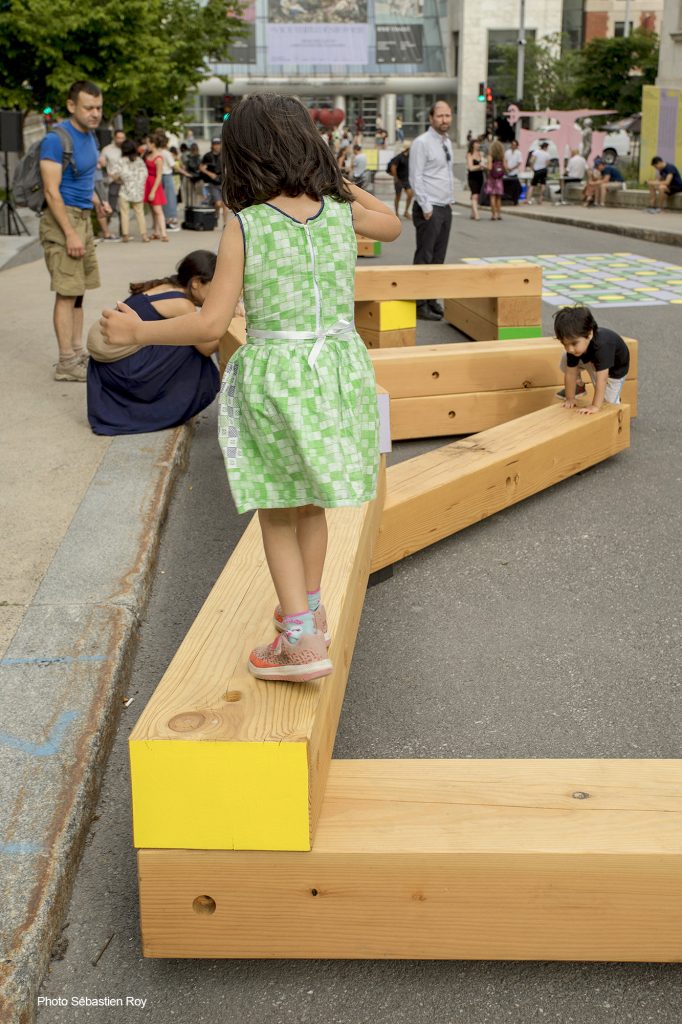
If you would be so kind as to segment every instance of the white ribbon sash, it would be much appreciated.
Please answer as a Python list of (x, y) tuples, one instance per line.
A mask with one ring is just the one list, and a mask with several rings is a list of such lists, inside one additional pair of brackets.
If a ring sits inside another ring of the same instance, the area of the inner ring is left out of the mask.
[(339, 319), (331, 328), (322, 328), (317, 332), (275, 331), (247, 329), (247, 341), (264, 342), (268, 340), (277, 340), (301, 342), (308, 341), (313, 341), (314, 343), (307, 360), (309, 367), (313, 368), (321, 351), (329, 337), (338, 337), (351, 332), (354, 328), (354, 324), (344, 319)]

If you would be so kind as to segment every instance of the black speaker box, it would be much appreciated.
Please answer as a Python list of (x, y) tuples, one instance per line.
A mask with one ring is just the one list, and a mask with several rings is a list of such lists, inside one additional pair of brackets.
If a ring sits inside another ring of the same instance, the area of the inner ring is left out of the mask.
[(10, 153), (23, 153), (23, 118), (20, 111), (8, 110), (0, 110), (0, 151)]
[(215, 210), (210, 207), (189, 207), (185, 209), (185, 219), (182, 224), (182, 228), (187, 230), (202, 231), (211, 231), (215, 229), (217, 225), (217, 218)]

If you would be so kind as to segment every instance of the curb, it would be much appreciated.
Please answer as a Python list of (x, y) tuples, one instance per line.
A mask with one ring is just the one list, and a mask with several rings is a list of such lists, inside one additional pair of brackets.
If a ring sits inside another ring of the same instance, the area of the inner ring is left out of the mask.
[(186, 461), (192, 434), (191, 423), (168, 432), (115, 438), (101, 463), (0, 667), (3, 680), (3, 724), (0, 733), (0, 801), (9, 811), (0, 840), (0, 906), (0, 1020), (9, 1024), (31, 1024), (35, 1019), (38, 992), (60, 930), (99, 793), (101, 780), (119, 720), (133, 657), (140, 618), (146, 604), (161, 532), (174, 484)]
[(682, 239), (682, 231), (678, 233), (662, 230), (658, 230), (638, 227), (634, 225), (621, 225), (610, 222), (602, 222), (588, 221), (572, 217), (558, 217), (551, 214), (527, 214), (517, 209), (512, 209), (505, 207), (503, 212), (512, 216), (522, 218), (572, 226), (592, 230), (601, 231), (660, 244), (673, 245), (679, 246)]

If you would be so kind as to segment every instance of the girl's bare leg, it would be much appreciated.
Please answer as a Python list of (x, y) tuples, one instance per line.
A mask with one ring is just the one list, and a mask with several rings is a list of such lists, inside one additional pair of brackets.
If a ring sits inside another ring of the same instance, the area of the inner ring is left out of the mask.
[(296, 531), (299, 509), (263, 509), (258, 512), (266, 558), (278, 599), (284, 615), (295, 615), (307, 611), (308, 607), (306, 581), (303, 559)]
[(297, 537), (304, 568), (306, 590), (312, 592), (319, 590), (327, 551), (328, 535), (325, 509), (312, 505), (307, 505), (298, 509)]

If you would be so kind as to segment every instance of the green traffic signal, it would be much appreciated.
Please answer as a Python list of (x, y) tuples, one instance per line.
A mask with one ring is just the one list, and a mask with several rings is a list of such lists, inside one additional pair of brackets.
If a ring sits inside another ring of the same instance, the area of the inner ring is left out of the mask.
[(49, 115), (53, 112), (53, 108), (50, 106), (46, 106), (43, 110), (43, 114), (45, 115)]
[(486, 87), (484, 82), (480, 82), (479, 85), (478, 98), (478, 102), (485, 102), (486, 98)]

